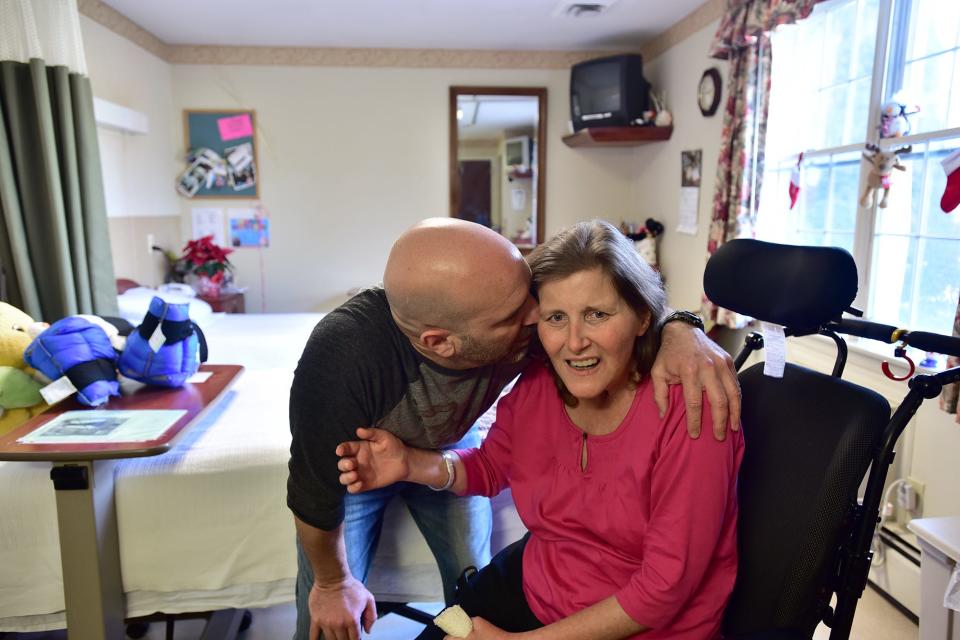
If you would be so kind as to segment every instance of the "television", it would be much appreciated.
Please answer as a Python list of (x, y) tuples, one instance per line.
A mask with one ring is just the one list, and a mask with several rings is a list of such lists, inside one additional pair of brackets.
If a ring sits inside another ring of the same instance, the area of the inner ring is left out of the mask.
[(629, 126), (645, 112), (650, 109), (649, 95), (650, 87), (642, 72), (642, 56), (638, 54), (624, 54), (588, 60), (574, 65), (571, 70), (570, 90), (571, 116), (574, 132), (589, 127)]

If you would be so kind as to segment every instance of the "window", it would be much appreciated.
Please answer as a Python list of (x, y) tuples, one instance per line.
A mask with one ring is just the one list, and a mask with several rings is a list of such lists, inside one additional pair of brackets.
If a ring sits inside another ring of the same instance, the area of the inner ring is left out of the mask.
[[(960, 144), (960, 3), (955, 0), (832, 0), (818, 4), (809, 18), (794, 25), (781, 26), (772, 36), (773, 64), (764, 174), (756, 231), (758, 238), (777, 242), (843, 247), (855, 256), (861, 280), (857, 304), (871, 320), (908, 328), (950, 334), (960, 292), (960, 210), (945, 215), (938, 206), (946, 181), (940, 161)], [(889, 149), (911, 145), (911, 151), (900, 155), (905, 171), (894, 171), (887, 207), (860, 208), (858, 204), (871, 165), (861, 159), (867, 142)], [(879, 140), (880, 107), (896, 95), (921, 109), (909, 117), (912, 131), (904, 137)], [(789, 209), (788, 185), (800, 151), (804, 153), (801, 192), (795, 208)]]

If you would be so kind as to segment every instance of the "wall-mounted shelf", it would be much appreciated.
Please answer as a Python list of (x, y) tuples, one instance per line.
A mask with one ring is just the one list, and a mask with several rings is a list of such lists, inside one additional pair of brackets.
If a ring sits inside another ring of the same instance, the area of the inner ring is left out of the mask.
[(568, 147), (634, 146), (654, 142), (667, 140), (672, 136), (673, 126), (663, 127), (647, 126), (645, 127), (599, 127), (582, 129), (576, 133), (564, 136), (563, 141)]

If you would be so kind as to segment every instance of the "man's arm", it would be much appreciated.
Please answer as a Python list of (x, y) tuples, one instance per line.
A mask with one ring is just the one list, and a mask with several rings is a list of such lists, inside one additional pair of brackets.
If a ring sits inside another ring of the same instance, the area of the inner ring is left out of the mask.
[(374, 598), (361, 582), (353, 577), (347, 565), (342, 525), (331, 531), (315, 528), (295, 517), (296, 530), (301, 546), (313, 569), (314, 579), (308, 598), (311, 622), (309, 638), (313, 640), (321, 633), (326, 640), (357, 640), (360, 636), (359, 623), (361, 619), (365, 631), (369, 633), (377, 617)]
[(725, 438), (728, 424), (733, 431), (739, 430), (741, 401), (740, 390), (732, 358), (700, 330), (684, 322), (675, 321), (666, 323), (661, 330), (661, 346), (651, 372), (655, 399), (662, 418), (668, 407), (668, 385), (680, 383), (683, 388), (687, 419), (687, 430), (691, 437), (697, 438), (700, 433), (702, 406), (702, 392), (705, 388), (710, 403), (714, 435), (719, 441)]

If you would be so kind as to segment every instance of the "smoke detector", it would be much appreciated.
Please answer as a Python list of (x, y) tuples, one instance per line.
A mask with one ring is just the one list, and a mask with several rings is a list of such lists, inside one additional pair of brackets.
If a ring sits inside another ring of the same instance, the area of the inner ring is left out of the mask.
[(555, 17), (580, 18), (598, 16), (606, 11), (619, 0), (599, 0), (579, 1), (563, 0), (556, 8), (552, 14)]

